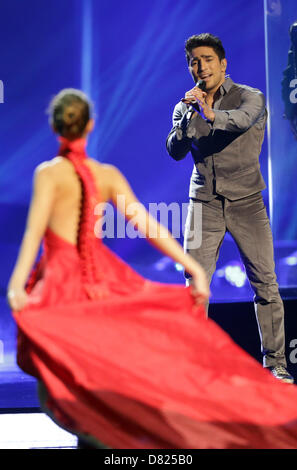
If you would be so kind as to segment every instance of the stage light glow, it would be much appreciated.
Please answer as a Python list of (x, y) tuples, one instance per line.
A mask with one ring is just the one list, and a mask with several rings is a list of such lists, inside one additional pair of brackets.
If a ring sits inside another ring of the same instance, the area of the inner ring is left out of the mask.
[(225, 276), (225, 271), (223, 267), (222, 269), (218, 269), (216, 272), (217, 277), (222, 278), (226, 277)]
[(172, 262), (171, 258), (165, 256), (165, 257), (160, 258), (155, 264), (154, 262), (154, 268), (158, 271), (164, 271), (169, 268), (172, 263)]
[(244, 285), (246, 281), (246, 274), (240, 265), (230, 265), (225, 268), (225, 278), (230, 284), (235, 286), (239, 288), (244, 286)]
[(293, 266), (297, 265), (297, 252), (293, 253), (293, 254), (289, 256), (284, 259), (285, 264), (289, 266)]
[(184, 267), (179, 263), (174, 263), (171, 258), (170, 258), (166, 256), (161, 258), (153, 265), (153, 266), (155, 270), (160, 271), (172, 270), (172, 266), (177, 272), (182, 272), (184, 271)]
[(176, 271), (181, 272), (185, 269), (184, 268), (180, 263), (175, 263), (175, 267)]

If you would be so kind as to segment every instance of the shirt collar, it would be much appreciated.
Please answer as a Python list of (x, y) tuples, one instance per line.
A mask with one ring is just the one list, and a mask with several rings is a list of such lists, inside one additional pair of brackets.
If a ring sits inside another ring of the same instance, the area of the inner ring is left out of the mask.
[(225, 80), (221, 86), (220, 87), (220, 94), (223, 95), (224, 95), (229, 92), (234, 83), (232, 79), (231, 79), (229, 75), (226, 75)]

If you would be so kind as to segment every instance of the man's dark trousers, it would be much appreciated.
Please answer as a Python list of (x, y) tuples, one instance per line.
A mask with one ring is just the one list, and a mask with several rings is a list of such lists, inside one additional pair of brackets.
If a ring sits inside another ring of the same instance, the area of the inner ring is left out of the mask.
[[(261, 341), (264, 367), (269, 367), (277, 365), (286, 365), (285, 352), (284, 315), (283, 303), (279, 293), (275, 272), (272, 235), (269, 221), (261, 192), (238, 200), (231, 201), (222, 196), (218, 196), (210, 201), (204, 201), (196, 199), (190, 199), (185, 232), (185, 250), (195, 258), (203, 267), (206, 271), (210, 282), (215, 269), (220, 247), (227, 231), (232, 235), (238, 247), (251, 285), (255, 293), (255, 310)], [(201, 238), (201, 243), (195, 243), (194, 237), (199, 233)], [(198, 217), (202, 210), (202, 216)]]

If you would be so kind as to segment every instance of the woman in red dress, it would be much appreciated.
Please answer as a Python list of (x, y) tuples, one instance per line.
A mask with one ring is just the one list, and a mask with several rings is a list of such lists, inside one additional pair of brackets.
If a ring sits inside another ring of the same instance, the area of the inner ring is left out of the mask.
[[(203, 304), (209, 296), (208, 284), (203, 269), (186, 254), (165, 228), (149, 215), (136, 198), (123, 175), (113, 166), (100, 164), (86, 156), (86, 137), (93, 127), (90, 105), (86, 96), (78, 90), (68, 89), (59, 93), (51, 103), (51, 120), (61, 144), (57, 157), (38, 166), (35, 172), (34, 190), (25, 233), (18, 258), (8, 286), (8, 297), (18, 328), (18, 364), (26, 372), (37, 378), (43, 385), (46, 395), (46, 409), (53, 419), (70, 431), (90, 438), (95, 446), (105, 445), (114, 448), (294, 448), (297, 444), (297, 392), (295, 387), (280, 383), (239, 347), (212, 321), (206, 318)], [(184, 266), (194, 279), (195, 291), (178, 285), (167, 285), (146, 280), (108, 249), (94, 233), (97, 222), (94, 215), (95, 204), (110, 201), (158, 248)], [(28, 279), (36, 254), (43, 239), (43, 255)]]

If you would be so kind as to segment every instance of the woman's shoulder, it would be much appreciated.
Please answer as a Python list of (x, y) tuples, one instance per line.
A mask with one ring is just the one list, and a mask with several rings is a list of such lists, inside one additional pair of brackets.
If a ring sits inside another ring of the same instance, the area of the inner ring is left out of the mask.
[(107, 178), (113, 178), (111, 179), (118, 178), (121, 174), (120, 170), (115, 166), (115, 165), (107, 163), (101, 163), (94, 159), (90, 158), (87, 159), (88, 163), (91, 169), (95, 171), (96, 172), (98, 176), (104, 176)]
[(34, 171), (37, 173), (41, 172), (45, 173), (49, 173), (55, 171), (58, 167), (59, 169), (63, 166), (66, 167), (71, 166), (71, 164), (66, 158), (58, 156), (57, 156), (53, 158), (52, 159), (43, 161), (37, 165)]
[(38, 179), (46, 180), (47, 179), (56, 180), (67, 175), (67, 173), (73, 171), (72, 166), (70, 161), (63, 157), (55, 157), (49, 160), (43, 161), (36, 166), (34, 170), (33, 176), (35, 180)]

